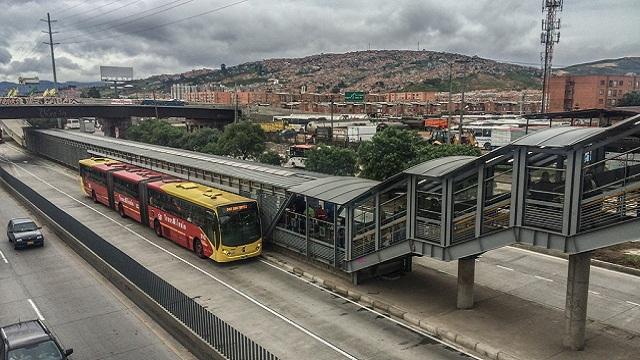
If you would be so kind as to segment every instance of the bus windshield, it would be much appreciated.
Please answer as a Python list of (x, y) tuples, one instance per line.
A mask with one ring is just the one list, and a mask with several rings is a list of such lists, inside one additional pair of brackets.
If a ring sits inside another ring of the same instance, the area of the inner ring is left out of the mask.
[(222, 206), (218, 208), (219, 219), (222, 242), (223, 245), (233, 247), (253, 243), (261, 237), (261, 233), (260, 220), (256, 203), (252, 202), (250, 203), (245, 203)]

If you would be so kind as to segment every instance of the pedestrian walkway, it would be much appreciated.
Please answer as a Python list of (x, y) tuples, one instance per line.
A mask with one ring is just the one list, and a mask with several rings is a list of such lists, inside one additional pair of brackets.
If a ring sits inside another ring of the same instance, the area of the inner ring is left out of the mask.
[[(479, 281), (475, 288), (475, 307), (469, 311), (456, 309), (457, 280), (454, 272), (457, 267), (455, 262), (447, 263), (427, 258), (415, 258), (412, 272), (396, 276), (369, 280), (357, 286), (344, 279), (277, 252), (270, 252), (271, 256), (299, 269), (323, 279), (349, 291), (351, 295), (361, 294), (376, 302), (376, 307), (385, 307), (387, 303), (399, 309), (405, 318), (415, 316), (421, 320), (422, 328), (440, 328), (472, 340), (472, 344), (478, 342), (519, 359), (633, 359), (640, 355), (640, 333), (615, 327), (600, 320), (593, 320), (592, 315), (599, 318), (601, 313), (596, 313), (597, 307), (590, 306), (585, 351), (570, 351), (561, 342), (564, 334), (564, 315), (561, 308), (516, 296), (504, 291), (524, 286), (533, 286), (524, 282), (517, 276), (512, 276), (510, 269), (502, 269), (506, 274), (491, 288), (487, 286), (488, 281)], [(564, 292), (546, 291), (544, 285), (536, 284), (532, 291), (541, 297), (549, 296), (549, 303), (564, 304)], [(638, 320), (640, 314), (640, 305), (625, 312), (627, 318)], [(477, 273), (476, 278), (483, 278), (487, 274)], [(592, 271), (595, 280), (598, 272)], [(482, 271), (484, 267), (478, 266), (478, 272)], [(550, 282), (538, 278), (541, 283)], [(565, 268), (561, 274), (567, 274)], [(490, 251), (486, 257), (491, 257)]]

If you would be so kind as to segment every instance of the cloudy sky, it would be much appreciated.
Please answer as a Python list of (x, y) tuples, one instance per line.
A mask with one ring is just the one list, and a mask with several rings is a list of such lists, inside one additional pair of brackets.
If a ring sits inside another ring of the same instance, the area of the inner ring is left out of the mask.
[[(133, 66), (136, 78), (161, 73), (174, 73), (202, 67), (216, 68), (222, 63), (229, 65), (268, 58), (296, 57), (320, 53), (376, 49), (417, 49), (418, 45), (426, 50), (449, 51), (507, 61), (540, 64), (541, 0), (347, 0), (30, 0), (0, 0), (0, 80), (16, 81), (18, 76), (38, 75), (42, 79), (52, 79), (49, 47), (41, 43), (49, 36), (42, 33), (47, 24), (39, 21), (49, 10), (54, 20), (54, 42), (61, 42), (55, 47), (59, 81), (93, 81), (99, 79), (99, 65)], [(604, 58), (640, 55), (640, 39), (636, 22), (640, 14), (639, 0), (565, 0), (560, 43), (556, 49), (555, 64), (564, 65)]]

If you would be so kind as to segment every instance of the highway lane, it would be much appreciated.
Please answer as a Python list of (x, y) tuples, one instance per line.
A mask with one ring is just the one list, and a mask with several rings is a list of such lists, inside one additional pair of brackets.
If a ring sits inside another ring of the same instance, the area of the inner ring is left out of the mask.
[[(260, 343), (281, 350), (275, 352), (285, 358), (305, 358), (412, 359), (457, 359), (467, 357), (446, 347), (426, 336), (403, 327), (378, 314), (364, 310), (359, 306), (290, 276), (259, 261), (221, 265), (199, 259), (192, 253), (155, 236), (152, 230), (126, 219), (119, 219), (116, 213), (102, 206), (94, 204), (80, 192), (75, 173), (44, 160), (33, 158), (14, 148), (2, 147), (0, 152), (20, 165), (13, 167), (16, 173), (31, 184), (40, 188), (42, 193), (62, 204), (75, 216), (82, 216), (99, 232), (114, 234), (114, 224), (131, 233), (126, 236), (113, 236), (111, 241), (126, 252), (136, 254), (136, 259), (170, 281), (177, 282), (185, 292)], [(149, 244), (166, 252), (149, 251)], [(104, 215), (114, 220), (104, 225)], [(52, 188), (31, 175), (38, 177), (56, 188)], [(202, 282), (202, 275), (208, 276), (208, 281)]]
[[(91, 267), (62, 242), (48, 228), (44, 227), (45, 244), (43, 248), (15, 250), (3, 234), (0, 247), (0, 326), (24, 320), (40, 318), (45, 321), (65, 346), (74, 348), (73, 359), (193, 359), (195, 358)], [(0, 225), (5, 226), (12, 217), (33, 216), (0, 186)]]

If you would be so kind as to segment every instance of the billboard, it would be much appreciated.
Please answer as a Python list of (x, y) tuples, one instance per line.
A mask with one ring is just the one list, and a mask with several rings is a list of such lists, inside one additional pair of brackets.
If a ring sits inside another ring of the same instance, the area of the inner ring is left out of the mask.
[(133, 67), (101, 66), (100, 68), (101, 81), (129, 81), (133, 80)]
[(345, 101), (348, 102), (363, 102), (365, 98), (365, 93), (360, 91), (347, 91), (349, 92), (345, 92)]

